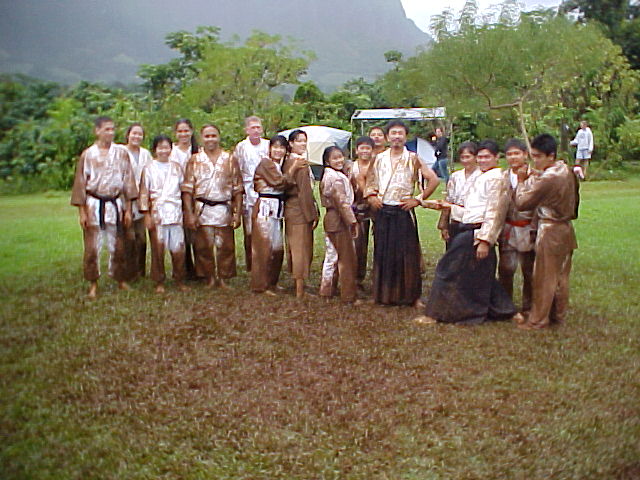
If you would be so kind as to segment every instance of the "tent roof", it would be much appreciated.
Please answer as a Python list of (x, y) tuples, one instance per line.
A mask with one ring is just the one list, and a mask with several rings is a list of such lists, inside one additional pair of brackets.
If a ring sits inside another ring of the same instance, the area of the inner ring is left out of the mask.
[[(325, 126), (312, 125), (297, 127), (297, 128), (306, 132), (308, 141), (307, 148), (310, 163), (320, 165), (322, 164), (322, 155), (325, 148), (329, 146), (336, 145), (342, 149), (346, 148), (351, 137), (351, 133), (347, 131)], [(290, 129), (278, 133), (287, 137), (295, 129)]]
[(446, 117), (446, 111), (445, 107), (436, 107), (434, 108), (406, 108), (384, 109), (378, 109), (356, 110), (350, 120), (385, 120), (396, 119), (421, 121)]

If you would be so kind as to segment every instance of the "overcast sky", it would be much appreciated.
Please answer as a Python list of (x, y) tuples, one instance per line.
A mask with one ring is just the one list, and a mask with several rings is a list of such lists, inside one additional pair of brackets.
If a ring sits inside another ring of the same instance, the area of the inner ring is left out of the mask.
[[(407, 16), (414, 21), (417, 26), (425, 32), (429, 32), (429, 25), (431, 16), (439, 14), (446, 8), (449, 7), (456, 13), (463, 7), (465, 0), (446, 0), (437, 2), (430, 0), (401, 0)], [(551, 7), (557, 6), (561, 0), (527, 0), (522, 2), (525, 4), (525, 10), (531, 10), (538, 6)], [(483, 10), (492, 5), (499, 4), (501, 1), (489, 0), (478, 0), (479, 9)]]

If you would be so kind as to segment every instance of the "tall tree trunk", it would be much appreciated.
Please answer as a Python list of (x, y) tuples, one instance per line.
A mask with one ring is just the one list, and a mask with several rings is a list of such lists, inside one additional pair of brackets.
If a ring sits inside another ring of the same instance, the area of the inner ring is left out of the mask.
[(517, 104), (517, 111), (520, 128), (523, 139), (526, 144), (529, 151), (531, 150), (531, 147), (526, 126), (525, 121), (523, 107), (523, 103), (521, 99)]

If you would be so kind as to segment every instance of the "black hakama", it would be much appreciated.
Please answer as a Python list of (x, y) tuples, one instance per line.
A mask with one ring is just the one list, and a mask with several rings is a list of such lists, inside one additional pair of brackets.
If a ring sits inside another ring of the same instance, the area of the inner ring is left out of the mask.
[(376, 213), (374, 227), (373, 295), (375, 303), (390, 305), (411, 305), (421, 296), (422, 284), (420, 262), (420, 248), (415, 217), (412, 211), (404, 211), (398, 206), (385, 205)]
[(476, 259), (476, 249), (474, 245), (474, 229), (478, 227), (474, 225), (459, 224), (459, 233), (452, 239), (448, 249), (438, 263), (433, 283), (426, 305), (425, 314), (441, 322), (450, 323), (477, 324), (493, 320), (509, 320), (516, 312), (515, 306), (495, 277), (497, 260), (494, 246), (490, 248), (488, 257), (481, 260)]

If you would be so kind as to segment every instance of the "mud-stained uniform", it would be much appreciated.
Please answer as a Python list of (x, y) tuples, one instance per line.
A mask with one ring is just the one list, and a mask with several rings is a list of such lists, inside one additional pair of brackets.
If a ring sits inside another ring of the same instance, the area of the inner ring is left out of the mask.
[(127, 152), (124, 147), (112, 143), (106, 155), (101, 155), (98, 145), (94, 144), (82, 153), (77, 163), (70, 204), (79, 207), (84, 206), (87, 217), (87, 227), (83, 229), (84, 247), (83, 269), (85, 279), (92, 282), (97, 281), (100, 275), (99, 262), (100, 251), (105, 237), (109, 253), (109, 274), (117, 281), (126, 281), (128, 276), (125, 253), (125, 232), (123, 221), (126, 203), (136, 199), (138, 194), (135, 178)]
[(336, 251), (337, 261), (337, 269), (330, 272), (323, 271), (320, 288), (320, 296), (332, 296), (336, 285), (339, 281), (341, 300), (347, 302), (355, 301), (356, 297), (357, 277), (357, 260), (354, 242), (351, 233), (351, 228), (358, 224), (352, 208), (355, 196), (349, 178), (342, 172), (326, 167), (322, 179), (320, 189), (322, 206), (326, 208), (323, 224), (325, 232)]
[(530, 326), (536, 328), (543, 328), (552, 323), (562, 323), (565, 319), (569, 301), (569, 279), (571, 268), (573, 251), (578, 247), (572, 221), (577, 218), (579, 199), (577, 180), (572, 171), (561, 161), (556, 161), (553, 165), (545, 170), (539, 175), (532, 175), (524, 183), (520, 183), (516, 190), (515, 205), (518, 210), (535, 210), (538, 220), (532, 286), (532, 306), (527, 321)]
[(153, 160), (143, 168), (140, 186), (139, 207), (142, 212), (149, 212), (155, 228), (149, 231), (152, 258), (151, 269), (151, 280), (160, 283), (165, 280), (164, 252), (168, 249), (171, 255), (173, 271), (173, 278), (178, 282), (184, 281), (186, 275), (185, 264), (185, 248), (181, 192), (180, 188), (183, 181), (183, 171), (179, 164), (171, 161), (163, 162)]
[(232, 223), (234, 215), (234, 198), (242, 193), (242, 181), (237, 163), (228, 152), (222, 151), (213, 162), (204, 150), (191, 157), (186, 168), (184, 180), (181, 188), (182, 192), (191, 194), (194, 200), (193, 209), (197, 225), (195, 237), (196, 269), (197, 274), (208, 279), (215, 278), (227, 279), (236, 276), (236, 268), (234, 234)]
[(243, 198), (243, 213), (242, 217), (244, 241), (245, 257), (247, 271), (251, 271), (252, 267), (252, 215), (254, 206), (258, 198), (257, 192), (254, 187), (254, 175), (257, 167), (263, 158), (269, 158), (269, 140), (261, 138), (257, 145), (253, 145), (248, 137), (237, 144), (234, 150), (233, 155), (239, 167), (242, 178), (244, 191)]

